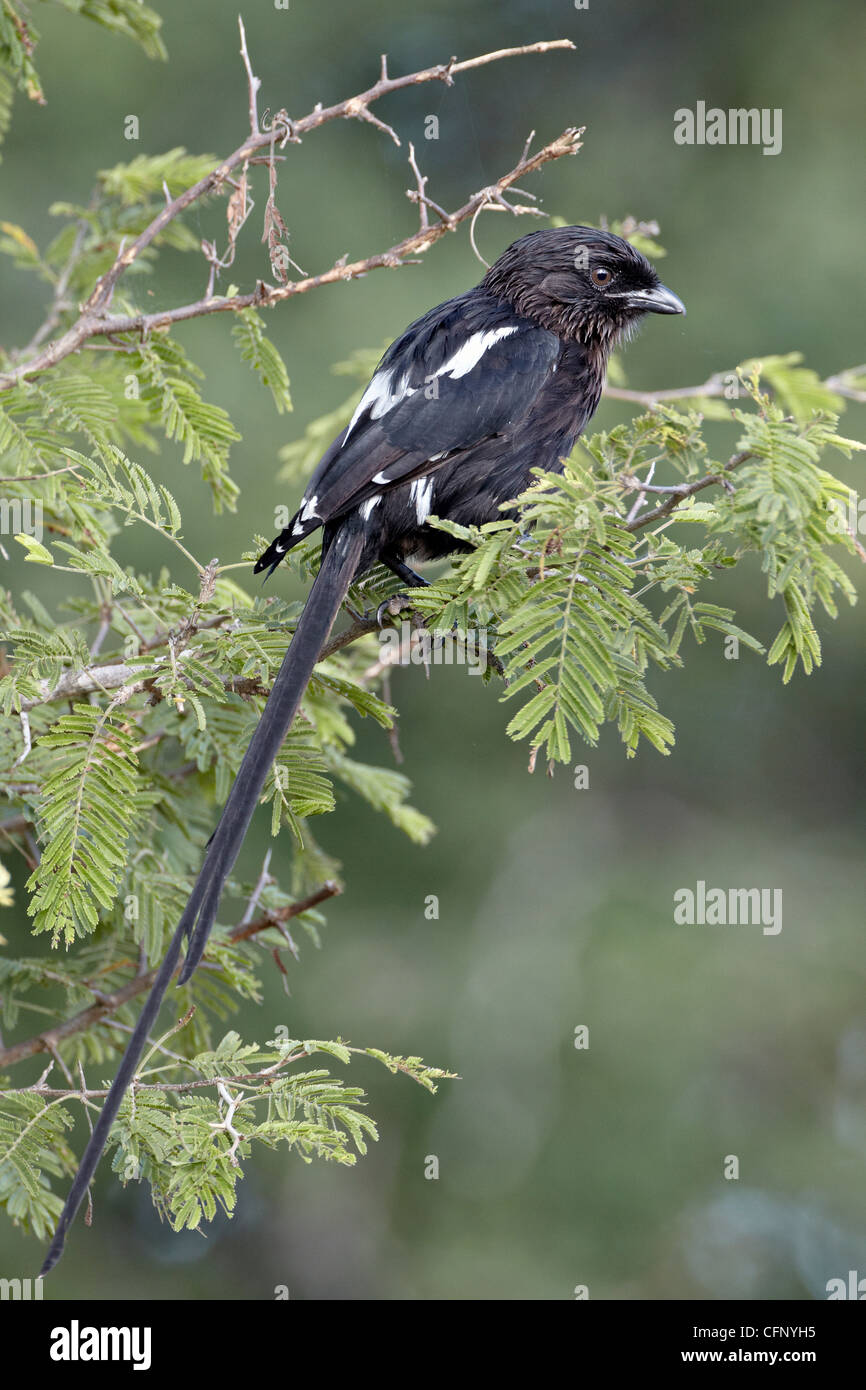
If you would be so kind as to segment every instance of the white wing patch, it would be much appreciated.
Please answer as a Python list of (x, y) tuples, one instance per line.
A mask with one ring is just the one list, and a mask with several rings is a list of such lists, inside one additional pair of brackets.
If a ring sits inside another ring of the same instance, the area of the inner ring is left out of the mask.
[(432, 510), (432, 493), (435, 479), (431, 476), (415, 480), (412, 484), (410, 491), (411, 498), (415, 505), (417, 523), (420, 525), (424, 523)]
[(370, 516), (373, 510), (381, 502), (381, 497), (377, 496), (369, 499), (360, 505), (360, 514), (366, 521)]
[[(399, 376), (388, 368), (375, 374), (358, 404), (347, 429), (341, 447), (345, 444), (355, 426), (363, 414), (368, 413), (371, 420), (376, 420), (387, 414), (405, 399), (415, 394), (420, 388), (408, 385), (408, 372)], [(436, 377), (445, 375), (458, 379), (468, 374), (495, 343), (519, 331), (519, 325), (511, 325), (475, 333), (431, 376)], [(390, 481), (378, 474), (374, 481)]]
[(437, 370), (435, 376), (449, 375), (454, 380), (466, 375), (478, 364), (485, 352), (503, 338), (518, 332), (518, 324), (475, 333), (460, 347), (456, 353)]
[(370, 419), (377, 419), (382, 417), (408, 396), (414, 395), (416, 388), (408, 386), (408, 376), (404, 374), (398, 378), (389, 370), (376, 372), (354, 412), (343, 441), (343, 446), (361, 415), (368, 411)]
[(314, 495), (312, 498), (304, 500), (296, 521), (292, 529), (292, 535), (301, 535), (305, 529), (305, 523), (314, 518), (320, 521), (316, 508), (318, 501), (318, 496)]

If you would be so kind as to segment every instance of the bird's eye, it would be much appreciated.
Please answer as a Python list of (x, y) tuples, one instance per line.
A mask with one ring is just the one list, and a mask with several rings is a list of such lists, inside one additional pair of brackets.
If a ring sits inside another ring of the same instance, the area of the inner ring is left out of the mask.
[(590, 278), (593, 284), (599, 287), (605, 287), (611, 282), (613, 275), (611, 271), (605, 267), (600, 266), (592, 269), (590, 273)]

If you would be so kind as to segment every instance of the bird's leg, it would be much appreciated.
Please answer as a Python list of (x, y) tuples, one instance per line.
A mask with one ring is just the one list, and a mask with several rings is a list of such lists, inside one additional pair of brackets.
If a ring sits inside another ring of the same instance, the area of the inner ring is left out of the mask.
[(428, 587), (430, 582), (414, 570), (395, 554), (381, 556), (382, 563), (393, 573), (411, 587)]
[[(394, 553), (380, 556), (383, 564), (393, 573), (411, 587), (429, 587), (429, 581), (415, 571)], [(378, 626), (382, 629), (386, 624), (386, 619), (397, 616), (404, 608), (410, 605), (410, 597), (404, 593), (396, 593), (379, 605), (376, 616)]]
[[(415, 587), (428, 586), (430, 582), (414, 571), (403, 561), (395, 556), (381, 556), (382, 563), (405, 582)], [(397, 593), (381, 604), (377, 610), (377, 623), (380, 628), (384, 627), (386, 618), (397, 616), (402, 609), (411, 603), (410, 597), (402, 593)], [(493, 652), (487, 652), (487, 663), (501, 678), (505, 679), (505, 671), (501, 661)], [(452, 625), (452, 631), (456, 631), (458, 627), (456, 620)], [(526, 532), (524, 538), (528, 538), (530, 533)]]

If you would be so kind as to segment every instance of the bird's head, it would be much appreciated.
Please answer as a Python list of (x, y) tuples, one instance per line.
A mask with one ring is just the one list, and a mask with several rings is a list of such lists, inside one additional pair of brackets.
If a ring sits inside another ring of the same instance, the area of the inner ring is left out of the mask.
[(561, 338), (595, 342), (607, 351), (629, 334), (645, 313), (685, 314), (685, 307), (678, 297), (662, 283), (649, 261), (626, 240), (607, 232), (584, 226), (537, 230), (515, 241), (490, 268), (482, 283), (484, 288), (507, 301), (522, 315), (542, 324)]

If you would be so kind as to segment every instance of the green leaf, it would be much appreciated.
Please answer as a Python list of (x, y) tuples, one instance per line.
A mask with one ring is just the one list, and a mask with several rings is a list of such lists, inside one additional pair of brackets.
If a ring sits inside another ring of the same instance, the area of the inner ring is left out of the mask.
[(141, 348), (132, 360), (137, 362), (146, 383), (142, 398), (160, 422), (168, 438), (184, 445), (183, 462), (197, 461), (202, 465), (202, 476), (212, 489), (215, 509), (218, 513), (225, 507), (234, 509), (238, 489), (228, 473), (228, 457), (231, 443), (241, 438), (223, 408), (204, 402), (195, 383), (202, 373), (190, 363), (177, 343), (165, 336), (154, 336), (148, 345)]
[(54, 565), (54, 557), (49, 550), (33, 537), (25, 534), (15, 534), (14, 539), (26, 549), (27, 553), (24, 560), (31, 562), (50, 566)]
[(26, 887), (33, 893), (27, 912), (34, 918), (34, 935), (50, 931), (55, 945), (62, 941), (67, 945), (96, 929), (99, 908), (111, 908), (125, 865), (127, 840), (135, 820), (138, 765), (131, 734), (123, 718), (90, 705), (76, 705), (73, 713), (64, 715), (40, 736), (40, 750), (51, 752), (38, 806), (38, 830), (44, 852)]
[(264, 333), (259, 316), (254, 308), (245, 308), (233, 316), (232, 335), (241, 352), (242, 359), (250, 364), (263, 383), (270, 391), (279, 414), (292, 410), (288, 373), (282, 358), (277, 350)]

